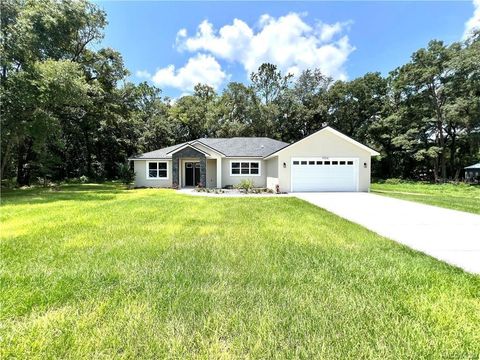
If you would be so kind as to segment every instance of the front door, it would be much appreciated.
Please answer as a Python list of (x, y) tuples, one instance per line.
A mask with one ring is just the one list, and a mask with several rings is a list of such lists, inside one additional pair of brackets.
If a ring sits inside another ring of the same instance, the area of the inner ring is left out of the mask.
[(199, 184), (200, 182), (200, 163), (198, 162), (186, 162), (185, 165), (185, 186), (195, 186)]

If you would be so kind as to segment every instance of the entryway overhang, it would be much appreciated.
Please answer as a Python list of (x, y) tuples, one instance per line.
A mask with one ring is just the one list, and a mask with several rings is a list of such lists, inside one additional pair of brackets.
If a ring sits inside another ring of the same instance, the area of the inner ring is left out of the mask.
[(199, 170), (200, 174), (199, 181), (195, 186), (206, 187), (206, 159), (209, 154), (203, 151), (188, 144), (187, 144), (171, 152), (172, 160), (172, 186), (178, 188), (182, 187), (182, 182), (180, 176), (181, 172), (180, 161), (182, 159), (190, 159), (198, 161), (199, 165)]

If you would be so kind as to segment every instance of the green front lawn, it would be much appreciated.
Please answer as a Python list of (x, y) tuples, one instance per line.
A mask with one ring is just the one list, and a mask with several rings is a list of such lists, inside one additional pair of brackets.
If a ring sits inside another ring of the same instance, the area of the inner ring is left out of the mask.
[(403, 182), (398, 184), (376, 183), (372, 183), (371, 187), (371, 191), (379, 194), (406, 200), (409, 200), (442, 207), (479, 214), (480, 214), (480, 185), (454, 184), (435, 184), (408, 182)]
[(63, 186), (60, 191), (18, 190), (3, 193), (1, 212), (1, 255), (0, 358), (173, 358), (312, 358), (360, 359), (477, 358), (480, 353), (480, 278), (408, 249), (334, 215), (294, 198), (208, 198), (180, 195), (170, 190), (123, 190), (115, 185)]

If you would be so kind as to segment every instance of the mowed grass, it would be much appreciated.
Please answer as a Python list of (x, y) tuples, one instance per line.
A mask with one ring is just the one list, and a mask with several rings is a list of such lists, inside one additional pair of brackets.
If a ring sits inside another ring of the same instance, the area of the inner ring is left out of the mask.
[(419, 202), (427, 204), (463, 211), (480, 214), (480, 185), (456, 184), (434, 184), (422, 183), (407, 182), (398, 184), (372, 183), (371, 188), (372, 192), (401, 199)]
[(325, 211), (294, 198), (208, 198), (180, 195), (171, 190), (123, 190), (117, 185), (63, 186), (59, 192), (44, 190), (18, 190), (3, 193), (1, 211), (1, 257), (0, 358), (38, 358), (135, 359), (244, 358), (259, 359), (276, 358), (393, 359), (448, 358), (452, 359), (477, 358), (480, 354), (480, 278), (399, 245)]

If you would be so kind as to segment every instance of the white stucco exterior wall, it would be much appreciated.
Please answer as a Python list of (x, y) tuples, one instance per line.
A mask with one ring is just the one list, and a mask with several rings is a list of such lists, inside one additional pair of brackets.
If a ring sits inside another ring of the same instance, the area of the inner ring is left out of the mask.
[[(133, 161), (134, 163), (135, 180), (134, 185), (136, 187), (172, 187), (172, 160), (151, 160), (137, 160)], [(167, 162), (167, 174), (168, 178), (164, 180), (162, 179), (147, 179), (146, 173), (147, 169), (147, 161), (162, 161)]]
[[(237, 185), (241, 181), (245, 179), (251, 179), (253, 182), (255, 187), (266, 187), (266, 172), (265, 161), (260, 158), (222, 158), (222, 187), (229, 186), (233, 186)], [(231, 162), (241, 162), (243, 161), (247, 162), (252, 161), (256, 161), (260, 163), (260, 176), (244, 175), (236, 175), (232, 176), (230, 173), (230, 167)]]
[(217, 160), (213, 159), (207, 159), (206, 164), (206, 184), (207, 188), (216, 188), (217, 186)]
[(265, 161), (266, 167), (266, 187), (273, 190), (276, 190), (276, 186), (279, 184), (278, 171), (278, 157), (274, 157)]

